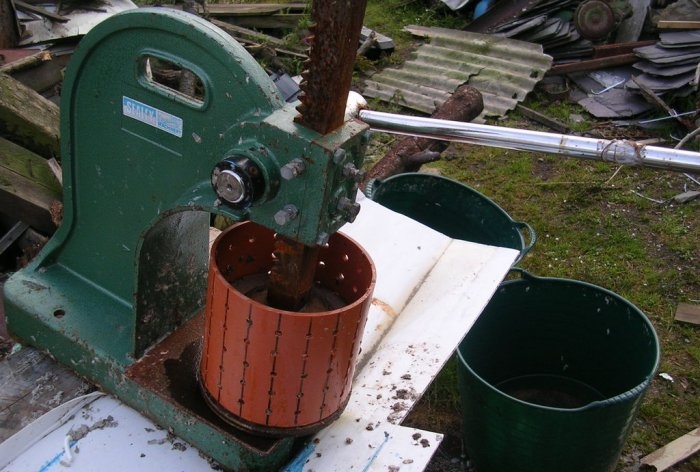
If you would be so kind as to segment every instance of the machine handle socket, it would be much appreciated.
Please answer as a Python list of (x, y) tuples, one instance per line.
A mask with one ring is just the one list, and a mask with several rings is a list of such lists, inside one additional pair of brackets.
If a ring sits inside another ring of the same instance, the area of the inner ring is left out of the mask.
[(244, 199), (246, 191), (244, 180), (236, 172), (227, 169), (219, 171), (218, 168), (215, 172), (214, 182), (215, 191), (219, 197), (229, 203), (238, 204)]
[(262, 196), (265, 190), (265, 181), (263, 175), (258, 166), (253, 160), (245, 156), (233, 156), (225, 159), (216, 164), (211, 175), (211, 183), (214, 191), (218, 198), (228, 205), (237, 209), (244, 209), (248, 207)]

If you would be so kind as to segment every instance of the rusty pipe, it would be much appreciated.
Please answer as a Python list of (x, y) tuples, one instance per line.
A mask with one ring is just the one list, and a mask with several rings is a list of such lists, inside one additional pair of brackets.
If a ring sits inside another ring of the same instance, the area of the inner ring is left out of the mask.
[(358, 118), (368, 124), (373, 130), (391, 133), (510, 149), (548, 153), (571, 157), (603, 161), (624, 165), (638, 165), (683, 172), (700, 172), (700, 153), (689, 151), (645, 145), (629, 140), (608, 140), (511, 128), (410, 116), (367, 110), (359, 110)]

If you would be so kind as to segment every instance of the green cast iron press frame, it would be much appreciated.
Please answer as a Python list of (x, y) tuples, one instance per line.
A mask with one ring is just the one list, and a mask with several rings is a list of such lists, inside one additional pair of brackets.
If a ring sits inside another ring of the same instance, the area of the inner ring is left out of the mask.
[[(237, 432), (195, 405), (187, 403), (174, 385), (151, 386), (163, 362), (154, 362), (164, 343), (181, 362), (191, 355), (200, 334), (182, 334), (183, 327), (192, 327), (205, 302), (210, 216), (219, 213), (235, 220), (250, 219), (303, 244), (317, 245), (354, 216), (357, 185), (351, 174), (362, 165), (369, 127), (354, 119), (328, 135), (321, 135), (294, 122), (295, 108), (283, 102), (268, 76), (240, 45), (210, 23), (182, 12), (143, 8), (113, 16), (96, 27), (82, 41), (66, 72), (61, 105), (62, 161), (64, 172), (64, 219), (58, 231), (31, 265), (13, 275), (4, 285), (8, 328), (20, 341), (37, 346), (189, 442), (226, 467), (238, 470), (273, 470), (283, 463), (291, 453), (292, 439), (256, 439)], [(245, 203), (231, 206), (223, 203), (212, 182), (212, 170), (223, 161), (230, 165), (231, 159), (244, 163), (237, 176), (256, 180)], [(153, 79), (150, 66), (159, 62), (173, 64), (198, 76), (202, 94), (183, 95)], [(176, 382), (179, 375), (195, 386), (191, 360), (188, 368), (162, 379), (164, 383)]]

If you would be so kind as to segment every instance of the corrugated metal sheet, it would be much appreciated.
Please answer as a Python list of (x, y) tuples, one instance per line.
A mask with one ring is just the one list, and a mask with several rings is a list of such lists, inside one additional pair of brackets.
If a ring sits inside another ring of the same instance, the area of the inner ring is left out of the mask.
[(367, 82), (363, 94), (368, 97), (374, 97), (426, 113), (431, 113), (448, 98), (457, 87), (466, 83), (475, 87), (483, 94), (484, 110), (476, 121), (482, 121), (484, 116), (503, 116), (528, 94), (551, 66), (553, 58), (544, 54), (540, 45), (496, 36), (449, 29), (410, 26), (405, 29), (416, 35), (430, 37), (430, 42), (419, 47), (413, 59), (407, 62), (399, 69), (386, 69), (376, 74)]

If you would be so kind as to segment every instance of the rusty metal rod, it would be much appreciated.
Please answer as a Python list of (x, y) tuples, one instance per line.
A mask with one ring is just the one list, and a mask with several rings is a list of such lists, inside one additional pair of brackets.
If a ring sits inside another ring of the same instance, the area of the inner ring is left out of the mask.
[[(328, 134), (343, 125), (345, 109), (352, 80), (352, 71), (366, 6), (368, 0), (314, 0), (311, 7), (312, 35), (308, 38), (311, 46), (302, 76), (300, 103), (297, 109), (300, 113), (294, 121), (321, 134)], [(277, 258), (271, 269), (268, 286), (268, 304), (280, 309), (298, 311), (306, 302), (310, 295), (318, 260), (318, 247), (310, 247), (289, 238), (279, 238), (275, 243), (273, 252)]]
[(292, 311), (301, 310), (308, 300), (314, 283), (320, 247), (316, 246), (311, 247), (285, 237), (278, 236), (273, 245), (273, 263), (269, 276), (268, 283), (267, 302), (269, 306), (280, 309)]
[(603, 161), (624, 165), (639, 165), (669, 170), (695, 173), (700, 171), (700, 153), (655, 146), (643, 145), (631, 140), (607, 140), (511, 128), (410, 116), (367, 110), (361, 110), (358, 117), (376, 131), (482, 145), (509, 149), (548, 153), (571, 157)]

